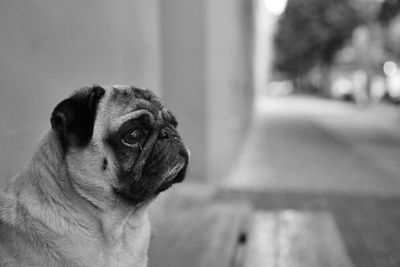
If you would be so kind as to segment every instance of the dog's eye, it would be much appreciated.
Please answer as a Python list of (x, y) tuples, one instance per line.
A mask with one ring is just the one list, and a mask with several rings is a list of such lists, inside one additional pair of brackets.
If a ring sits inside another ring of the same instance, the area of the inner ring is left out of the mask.
[(140, 141), (145, 135), (145, 133), (142, 129), (136, 128), (138, 129), (134, 129), (126, 134), (122, 139), (122, 143), (128, 146), (133, 146), (137, 145)]

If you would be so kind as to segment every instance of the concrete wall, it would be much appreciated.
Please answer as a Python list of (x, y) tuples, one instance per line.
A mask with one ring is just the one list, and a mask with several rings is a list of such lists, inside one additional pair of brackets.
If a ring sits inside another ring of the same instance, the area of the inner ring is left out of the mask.
[(189, 175), (192, 180), (203, 181), (218, 181), (224, 176), (233, 160), (246, 131), (249, 120), (253, 97), (252, 72), (253, 28), (253, 9), (251, 0), (163, 0), (160, 7), (162, 28), (162, 81), (163, 95), (167, 103), (172, 106), (180, 121), (180, 128), (192, 152), (192, 162)]
[(160, 92), (160, 58), (159, 9), (157, 0), (84, 0), (37, 0), (33, 1), (17, 0), (10, 1), (0, 0), (0, 185), (21, 169), (30, 156), (41, 133), (50, 126), (49, 122), (50, 114), (55, 105), (78, 87), (95, 83), (104, 84), (124, 83), (150, 87)]
[(191, 150), (192, 158), (189, 175), (194, 180), (204, 180), (206, 177), (206, 172), (207, 162), (206, 158), (207, 142), (206, 97), (205, 56), (205, 15), (204, 2), (197, 0), (160, 0), (161, 28), (162, 81), (163, 95), (165, 101), (177, 115), (179, 122), (179, 128), (185, 138), (185, 141)]
[(273, 45), (274, 43), (273, 39), (275, 34), (277, 21), (277, 17), (271, 14), (267, 9), (264, 0), (254, 0), (255, 10), (255, 14), (254, 18), (255, 24), (255, 46), (255, 51), (253, 59), (254, 69), (254, 78), (256, 99), (260, 99), (258, 98), (270, 90), (267, 85), (271, 77), (272, 66), (274, 51)]
[(179, 128), (192, 152), (192, 160), (189, 178), (193, 181), (217, 181), (224, 175), (235, 157), (247, 128), (252, 102), (253, 86), (252, 82), (253, 18), (252, 0), (106, 0), (38, 0), (32, 1), (16, 0), (10, 1), (0, 0), (0, 184), (13, 175), (26, 163), (34, 148), (40, 135), (49, 126), (49, 116), (55, 105), (78, 87), (94, 83), (105, 84), (123, 83), (149, 87), (163, 96), (166, 102), (177, 115), (180, 122)]
[(207, 175), (209, 180), (221, 180), (234, 161), (243, 144), (243, 140), (248, 129), (252, 107), (253, 93), (253, 67), (252, 63), (253, 45), (253, 6), (251, 0), (207, 0), (206, 11), (206, 62), (207, 120), (208, 125), (207, 130), (207, 152), (206, 156), (208, 160)]

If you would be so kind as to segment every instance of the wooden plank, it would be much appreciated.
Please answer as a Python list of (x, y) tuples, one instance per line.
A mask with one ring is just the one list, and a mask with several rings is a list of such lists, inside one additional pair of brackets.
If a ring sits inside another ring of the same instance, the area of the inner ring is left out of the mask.
[(243, 267), (279, 267), (275, 264), (276, 262), (276, 239), (277, 227), (278, 223), (276, 214), (271, 213), (257, 212), (253, 217), (253, 221), (250, 228), (247, 239), (246, 255), (244, 259)]
[(352, 267), (353, 265), (348, 255), (339, 232), (333, 218), (329, 213), (323, 212), (305, 212), (288, 210), (279, 212), (257, 212), (254, 217), (251, 230), (249, 233), (246, 259), (243, 266), (248, 267)]
[(176, 211), (171, 214), (163, 221), (153, 226), (154, 237), (151, 242), (149, 253), (149, 267), (231, 267), (236, 249), (239, 237), (249, 217), (250, 209), (248, 206), (238, 205), (214, 205), (208, 206), (204, 206), (182, 211)]

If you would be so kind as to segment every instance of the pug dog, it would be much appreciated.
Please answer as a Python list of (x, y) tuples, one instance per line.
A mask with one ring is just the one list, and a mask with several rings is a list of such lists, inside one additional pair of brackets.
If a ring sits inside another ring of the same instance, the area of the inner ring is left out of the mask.
[(105, 88), (97, 86), (80, 89), (56, 106), (51, 116), (51, 128), (44, 135), (28, 166), (12, 180), (8, 187), (0, 195), (0, 266), (82, 266), (143, 267), (147, 265), (147, 253), (150, 236), (150, 227), (147, 211), (148, 204), (161, 192), (184, 179), (189, 159), (189, 153), (177, 130), (177, 119), (151, 91), (127, 86), (113, 86)]

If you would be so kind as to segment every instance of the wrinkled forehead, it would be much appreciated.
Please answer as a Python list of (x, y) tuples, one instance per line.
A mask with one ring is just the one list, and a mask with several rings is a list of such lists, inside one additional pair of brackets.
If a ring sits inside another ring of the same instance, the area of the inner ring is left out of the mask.
[(167, 121), (174, 124), (176, 121), (174, 117), (168, 109), (164, 105), (160, 99), (152, 92), (150, 90), (127, 86), (110, 86), (112, 87), (105, 88), (106, 92), (105, 96), (100, 104), (99, 111), (100, 122), (104, 125), (106, 122), (108, 127), (114, 130), (120, 126), (123, 122), (143, 116), (147, 116), (152, 122), (156, 121), (163, 122)]

